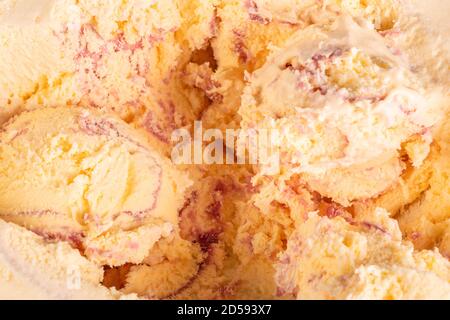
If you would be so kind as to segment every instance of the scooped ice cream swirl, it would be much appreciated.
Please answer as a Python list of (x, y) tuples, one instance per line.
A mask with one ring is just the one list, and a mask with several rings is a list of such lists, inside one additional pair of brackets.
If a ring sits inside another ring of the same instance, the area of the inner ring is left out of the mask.
[(309, 218), (290, 238), (287, 251), (281, 255), (276, 277), (280, 292), (294, 293), (298, 299), (418, 299), (446, 299), (450, 298), (449, 271), (449, 262), (436, 251), (415, 251), (410, 243), (404, 243), (397, 222), (389, 218), (389, 214), (380, 208), (369, 216), (356, 219), (349, 217), (341, 217), (329, 218), (311, 214)]
[[(243, 127), (271, 129), (278, 130), (279, 138), (272, 143), (280, 148), (281, 160), (289, 175), (302, 174), (312, 188), (340, 203), (347, 204), (354, 200), (374, 197), (387, 189), (403, 171), (399, 153), (404, 143), (415, 138), (419, 146), (416, 153), (407, 155), (415, 166), (419, 166), (428, 153), (430, 129), (439, 121), (443, 109), (439, 90), (427, 88), (418, 81), (408, 65), (408, 61), (395, 48), (388, 46), (383, 37), (375, 31), (371, 25), (344, 16), (328, 27), (313, 26), (295, 34), (282, 49), (275, 50), (266, 65), (249, 77), (249, 84), (243, 96), (240, 111)], [(358, 189), (353, 188), (352, 184), (358, 184)]]
[(170, 162), (162, 157), (149, 146), (145, 136), (116, 117), (88, 109), (76, 108), (47, 108), (23, 113), (4, 125), (0, 134), (0, 217), (28, 228), (49, 238), (67, 240), (82, 248), (90, 260), (103, 264), (116, 265), (127, 263), (140, 263), (148, 254), (153, 245), (163, 238), (169, 237), (178, 227), (178, 208), (184, 202), (184, 191), (190, 184), (187, 177), (173, 168)]

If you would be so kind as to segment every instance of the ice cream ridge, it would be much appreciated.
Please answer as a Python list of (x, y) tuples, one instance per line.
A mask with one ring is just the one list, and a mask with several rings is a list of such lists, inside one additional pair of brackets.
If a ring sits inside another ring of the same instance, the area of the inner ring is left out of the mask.
[[(201, 172), (181, 170), (151, 145), (147, 130), (134, 128), (115, 115), (91, 108), (69, 107), (55, 107), (23, 112), (3, 125), (0, 134), (0, 158), (1, 168), (0, 189), (5, 190), (0, 201), (0, 219), (12, 223), (22, 233), (31, 234), (49, 254), (56, 255), (59, 244), (96, 269), (98, 277), (95, 284), (104, 291), (108, 287), (118, 297), (139, 297), (152, 299), (195, 298), (212, 298), (220, 296), (219, 288), (226, 285), (223, 275), (217, 270), (222, 262), (224, 253), (218, 237), (223, 223), (220, 216), (233, 193), (229, 181), (219, 177), (206, 176)], [(8, 272), (21, 278), (21, 270), (15, 270), (12, 263)], [(34, 254), (25, 251), (23, 259), (41, 259)], [(58, 278), (58, 286), (63, 286), (65, 280)], [(64, 260), (65, 252), (58, 257)], [(41, 290), (58, 290), (45, 287)], [(79, 297), (84, 293), (80, 292), (73, 297)], [(40, 277), (32, 274), (25, 277)], [(18, 254), (22, 257), (22, 248)], [(191, 178), (197, 179), (194, 184)]]
[[(439, 1), (431, 0), (429, 5), (393, 0), (99, 0), (0, 0), (0, 299), (269, 299), (450, 299), (450, 76), (450, 55), (448, 26), (444, 16), (435, 12)], [(218, 140), (239, 161), (238, 148), (255, 163), (180, 163), (171, 159), (178, 128), (195, 138), (197, 124), (223, 138), (186, 145), (195, 158)], [(229, 146), (225, 138), (227, 132), (249, 133), (258, 140)]]

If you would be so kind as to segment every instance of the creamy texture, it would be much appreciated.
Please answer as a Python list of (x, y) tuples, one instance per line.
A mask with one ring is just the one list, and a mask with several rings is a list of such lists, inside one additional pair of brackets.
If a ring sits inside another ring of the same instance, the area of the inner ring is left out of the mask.
[(238, 203), (234, 221), (236, 229), (236, 234), (233, 239), (233, 252), (237, 257), (239, 264), (233, 283), (237, 284), (236, 294), (238, 298), (255, 299), (292, 298), (289, 294), (279, 296), (275, 279), (275, 265), (278, 257), (286, 248), (286, 243), (298, 224), (302, 224), (308, 212), (320, 209), (318, 204), (311, 193), (304, 188), (300, 188), (282, 183), (267, 181), (261, 187), (254, 190), (246, 201)]
[(293, 293), (299, 299), (450, 299), (450, 263), (436, 252), (431, 251), (415, 252), (411, 244), (403, 243), (401, 233), (395, 220), (389, 219), (386, 211), (378, 208), (371, 216), (357, 219), (339, 217), (332, 219), (320, 217), (314, 214), (293, 234), (289, 241), (287, 251), (281, 256), (277, 272), (277, 280), (281, 290)]
[(137, 263), (142, 261), (156, 242), (176, 231), (178, 227), (178, 208), (183, 204), (184, 192), (190, 183), (187, 177), (172, 167), (171, 163), (151, 148), (142, 132), (135, 130), (114, 116), (106, 115), (93, 110), (77, 108), (48, 108), (24, 113), (4, 125), (0, 134), (0, 187), (3, 191), (0, 197), (0, 216), (4, 219), (15, 222), (50, 238), (65, 239), (83, 247), (87, 256), (92, 260), (103, 264), (120, 265), (128, 262)]
[(135, 298), (135, 295), (125, 296), (114, 290), (109, 290), (100, 284), (103, 277), (103, 271), (101, 267), (89, 261), (76, 250), (71, 248), (67, 243), (48, 243), (35, 234), (16, 225), (0, 221), (0, 299), (102, 299)]
[(413, 12), (421, 17), (421, 21), (424, 27), (429, 28), (429, 30), (434, 31), (438, 36), (443, 38), (438, 40), (438, 42), (443, 39), (442, 44), (447, 46), (447, 50), (450, 50), (449, 44), (450, 34), (450, 25), (448, 22), (448, 13), (450, 9), (450, 2), (446, 1), (435, 0), (423, 1), (418, 0), (414, 0), (409, 3), (405, 3), (406, 8), (412, 12)]
[[(38, 299), (104, 298), (187, 299), (410, 299), (449, 298), (449, 263), (444, 257), (450, 258), (448, 108), (449, 70), (447, 4), (441, 1), (365, 0), (128, 0), (118, 1), (32, 0), (2, 0), (0, 10), (0, 297)], [(279, 175), (265, 166), (201, 165), (175, 166), (166, 159), (171, 147), (170, 134), (179, 127), (190, 129), (195, 119), (203, 120), (203, 128), (277, 129), (281, 134), (276, 142), (282, 162)]]
[(321, 24), (328, 25), (339, 15), (343, 12), (356, 17), (363, 17), (375, 25), (377, 31), (391, 28), (397, 20), (397, 1), (385, 0), (362, 1), (358, 0), (313, 0), (302, 1), (270, 0), (224, 0), (217, 3), (216, 37), (212, 39), (211, 45), (217, 66), (213, 78), (216, 85), (207, 89), (209, 95), (217, 95), (221, 97), (220, 101), (215, 100), (202, 116), (203, 120), (208, 126), (217, 127), (238, 127), (240, 118), (237, 112), (240, 105), (240, 97), (245, 85), (245, 72), (251, 73), (263, 66), (274, 47), (281, 47), (292, 34), (312, 24)]
[(414, 71), (422, 77), (423, 81), (432, 83), (443, 86), (448, 96), (448, 85), (450, 82), (449, 70), (450, 60), (450, 49), (449, 45), (450, 35), (448, 23), (443, 20), (449, 6), (448, 2), (433, 1), (416, 1), (402, 2), (401, 13), (400, 17), (394, 29), (385, 32), (385, 36), (388, 41), (395, 42), (407, 56)]
[[(275, 146), (280, 148), (282, 164), (293, 173), (303, 174), (313, 189), (345, 205), (354, 200), (374, 197), (387, 189), (400, 175), (402, 168), (398, 153), (404, 143), (416, 135), (420, 137), (418, 151), (409, 155), (413, 164), (419, 167), (427, 155), (430, 142), (429, 130), (443, 117), (443, 97), (438, 90), (426, 88), (410, 71), (406, 60), (366, 23), (343, 17), (330, 27), (312, 27), (299, 32), (290, 39), (283, 49), (276, 50), (264, 67), (254, 73), (249, 79), (250, 83), (243, 96), (240, 111), (243, 126), (278, 130), (279, 136)], [(351, 187), (355, 182), (362, 187), (355, 190)]]
[[(145, 260), (143, 264), (132, 266), (124, 278), (124, 293), (137, 293), (141, 296), (153, 298), (176, 299), (229, 299), (238, 295), (243, 287), (235, 288), (234, 283), (236, 274), (235, 270), (238, 266), (227, 247), (234, 238), (235, 228), (233, 221), (236, 203), (245, 199), (246, 191), (246, 183), (239, 180), (246, 178), (249, 174), (245, 169), (237, 166), (202, 166), (189, 169), (194, 183), (187, 193), (186, 200), (179, 212), (180, 222), (180, 234), (183, 240), (177, 240), (172, 242), (164, 241), (159, 242), (153, 251)], [(253, 286), (248, 281), (245, 286)]]
[(332, 19), (328, 15), (342, 12), (350, 14), (356, 17), (364, 17), (374, 25), (377, 30), (381, 30), (391, 28), (396, 17), (397, 11), (397, 5), (395, 1), (389, 0), (371, 0), (367, 1), (353, 0), (348, 1), (336, 0), (322, 0), (318, 1), (314, 0), (296, 0), (292, 1), (288, 0), (248, 0), (247, 4), (250, 17), (256, 20), (267, 23), (271, 21), (275, 21), (292, 24), (301, 24), (310, 21), (315, 23), (319, 22), (322, 23), (328, 19)]
[(181, 0), (159, 1), (88, 1), (56, 0), (34, 1), (29, 6), (29, 0), (2, 1), (0, 5), (0, 68), (2, 72), (0, 79), (0, 123), (19, 111), (46, 106), (80, 105), (112, 110), (128, 122), (137, 122), (149, 131), (157, 144), (165, 145), (170, 142), (170, 132), (176, 128), (188, 125), (195, 119), (204, 106), (193, 90), (183, 88), (178, 71), (195, 49), (201, 48), (212, 35), (210, 24), (214, 11), (212, 3), (205, 0), (191, 1)]
[[(385, 33), (386, 40), (396, 44), (400, 47), (407, 57), (412, 69), (421, 77), (422, 81), (441, 88), (447, 98), (442, 108), (444, 115), (442, 123), (435, 127), (432, 133), (433, 141), (430, 154), (421, 166), (414, 168), (408, 167), (402, 175), (401, 179), (387, 192), (378, 198), (356, 205), (356, 212), (370, 211), (377, 206), (383, 207), (399, 220), (400, 227), (405, 238), (413, 242), (417, 249), (432, 249), (437, 247), (444, 256), (449, 257), (449, 210), (450, 206), (449, 189), (449, 153), (448, 142), (450, 138), (448, 111), (450, 107), (448, 85), (450, 84), (449, 69), (450, 54), (448, 46), (450, 34), (448, 28), (448, 24), (443, 18), (449, 3), (438, 1), (412, 1), (403, 3), (400, 13), (398, 22), (394, 29)], [(415, 143), (405, 145), (405, 152), (416, 152)]]
[(436, 150), (430, 157), (422, 172), (418, 171), (418, 175), (424, 183), (415, 183), (416, 186), (420, 186), (422, 191), (414, 202), (401, 210), (398, 215), (398, 220), (403, 233), (406, 238), (414, 243), (415, 247), (419, 249), (432, 249), (437, 247), (444, 256), (450, 258), (450, 152), (450, 122), (447, 117), (446, 122), (437, 133), (435, 142)]

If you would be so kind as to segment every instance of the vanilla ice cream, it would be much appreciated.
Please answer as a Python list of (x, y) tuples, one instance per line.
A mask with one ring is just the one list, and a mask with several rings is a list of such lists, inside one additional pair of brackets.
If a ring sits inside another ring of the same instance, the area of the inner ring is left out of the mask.
[(102, 286), (103, 271), (101, 267), (89, 261), (76, 250), (72, 248), (66, 243), (48, 243), (37, 235), (21, 227), (0, 220), (0, 299), (7, 299), (114, 299), (123, 298), (127, 299), (136, 298), (135, 295), (125, 296), (114, 290), (110, 290)]
[[(450, 2), (435, 0), (98, 0), (0, 0), (0, 299), (436, 299), (450, 299), (450, 166), (450, 91), (450, 31), (446, 16)], [(195, 164), (169, 160), (175, 152), (177, 128), (193, 136), (184, 140), (183, 151), (194, 156)], [(223, 150), (227, 164), (209, 164), (219, 159)], [(204, 130), (199, 140), (196, 120)]]
[(309, 218), (290, 238), (287, 251), (280, 257), (277, 273), (277, 280), (281, 291), (292, 293), (299, 299), (446, 299), (450, 299), (450, 284), (449, 261), (434, 251), (415, 252), (411, 243), (403, 243), (401, 233), (395, 220), (390, 219), (386, 211), (379, 209), (368, 218), (355, 220), (350, 218), (337, 217), (332, 219), (311, 214)]
[(143, 1), (139, 0), (121, 1), (100, 1), (46, 0), (42, 1), (12, 0), (0, 2), (0, 68), (1, 72), (0, 81), (0, 122), (21, 111), (47, 106), (79, 105), (111, 110), (128, 122), (138, 122), (151, 133), (155, 141), (163, 145), (170, 142), (170, 133), (175, 128), (189, 125), (198, 115), (204, 106), (199, 104), (192, 89), (185, 91), (178, 80), (178, 71), (194, 51), (201, 48), (212, 35), (210, 23), (214, 16), (214, 8), (209, 0), (197, 0)]
[(217, 64), (213, 78), (215, 85), (206, 89), (209, 95), (221, 96), (204, 113), (203, 120), (206, 124), (222, 127), (238, 127), (240, 119), (237, 111), (240, 104), (240, 97), (245, 85), (245, 72), (251, 73), (263, 66), (266, 62), (274, 47), (282, 47), (292, 34), (312, 24), (329, 24), (338, 16), (343, 13), (356, 17), (363, 17), (378, 30), (389, 30), (397, 21), (398, 2), (394, 0), (373, 0), (369, 1), (351, 0), (306, 0), (220, 0), (217, 4), (216, 36), (212, 39), (211, 44)]
[(399, 153), (403, 144), (416, 137), (418, 147), (407, 156), (414, 166), (419, 167), (428, 154), (431, 141), (430, 130), (444, 115), (444, 97), (438, 89), (428, 88), (411, 72), (406, 59), (366, 22), (342, 16), (332, 26), (314, 26), (298, 32), (288, 41), (284, 48), (276, 50), (265, 65), (251, 76), (243, 97), (240, 111), (243, 127), (249, 128), (277, 130), (280, 138), (272, 143), (280, 149), (282, 165), (287, 169), (287, 175), (300, 174), (315, 191), (345, 205), (355, 200), (369, 199), (380, 194), (391, 186), (398, 179), (404, 168)]
[(178, 209), (184, 202), (184, 191), (191, 183), (183, 173), (177, 171), (170, 163), (151, 148), (142, 132), (134, 129), (115, 116), (106, 115), (94, 110), (78, 108), (43, 108), (21, 114), (4, 125), (0, 134), (0, 187), (0, 217), (23, 226), (50, 239), (66, 240), (82, 248), (91, 261), (114, 266), (126, 263), (141, 263), (152, 248), (160, 239), (167, 238), (178, 231)]

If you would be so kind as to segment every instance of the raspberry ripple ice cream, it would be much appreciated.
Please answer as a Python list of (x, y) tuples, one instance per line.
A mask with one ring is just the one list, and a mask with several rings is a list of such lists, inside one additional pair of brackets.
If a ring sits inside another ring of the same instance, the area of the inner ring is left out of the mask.
[(310, 214), (309, 219), (294, 232), (289, 241), (287, 251), (281, 255), (276, 277), (280, 292), (291, 293), (299, 299), (383, 299), (387, 300), (414, 299), (450, 299), (450, 262), (436, 251), (414, 251), (412, 244), (402, 242), (402, 235), (396, 221), (390, 218), (388, 213), (382, 209), (378, 209), (369, 216), (354, 219), (350, 216), (333, 218), (321, 217), (314, 213)]
[(140, 263), (146, 258), (153, 247), (162, 239), (174, 239), (178, 231), (178, 208), (184, 203), (184, 191), (192, 184), (186, 175), (173, 168), (171, 162), (153, 150), (142, 132), (131, 127), (115, 116), (107, 115), (95, 110), (82, 108), (45, 108), (19, 114), (4, 125), (0, 134), (0, 187), (2, 191), (0, 198), (0, 218), (25, 227), (50, 240), (68, 241), (75, 247), (80, 248), (90, 260), (101, 265), (118, 266), (127, 263)]
[(110, 290), (100, 285), (104, 274), (102, 268), (82, 256), (77, 250), (72, 248), (66, 243), (49, 243), (34, 233), (18, 226), (0, 220), (0, 299), (7, 299), (109, 299), (136, 299), (135, 295), (123, 295), (114, 289)]
[(372, 0), (368, 1), (352, 0), (241, 0), (219, 0), (217, 4), (216, 36), (212, 38), (211, 42), (217, 66), (212, 77), (214, 85), (207, 88), (207, 94), (216, 96), (213, 105), (206, 109), (203, 118), (204, 122), (218, 127), (226, 125), (230, 127), (239, 126), (240, 117), (237, 111), (240, 104), (240, 97), (245, 85), (245, 72), (251, 73), (263, 66), (271, 52), (273, 47), (281, 47), (295, 32), (313, 24), (329, 24), (338, 16), (343, 13), (356, 17), (362, 17), (372, 24), (376, 30), (386, 30), (392, 28), (397, 19), (398, 2), (394, 0)]
[(183, 86), (178, 76), (179, 69), (189, 60), (192, 52), (203, 47), (212, 35), (211, 21), (214, 16), (214, 9), (210, 0), (126, 1), (100, 1), (46, 0), (40, 1), (13, 0), (0, 2), (0, 72), (0, 123), (6, 121), (9, 117), (22, 111), (47, 106), (79, 105), (111, 110), (128, 122), (138, 123), (149, 131), (156, 142), (164, 145), (170, 143), (170, 132), (176, 128), (191, 124), (204, 107), (196, 96), (195, 91)]
[[(119, 1), (29, 0), (0, 0), (0, 233), (0, 298), (97, 299), (394, 299), (449, 298), (450, 243), (449, 188), (448, 61), (448, 32), (443, 1), (349, 0), (127, 0)], [(281, 165), (279, 174), (262, 165), (175, 165), (169, 161), (171, 133), (178, 128), (191, 129), (195, 120), (202, 120), (203, 128), (226, 129), (276, 130), (280, 135), (268, 143), (279, 150)]]
[(242, 126), (246, 128), (278, 130), (279, 134), (274, 146), (279, 148), (283, 168), (280, 173), (288, 178), (295, 174), (300, 175), (313, 190), (345, 206), (356, 200), (370, 199), (382, 193), (398, 180), (405, 166), (401, 158), (401, 151), (406, 144), (412, 144), (407, 150), (408, 161), (416, 167), (420, 166), (429, 153), (429, 146), (432, 140), (430, 133), (433, 127), (444, 115), (444, 97), (439, 88), (428, 87), (419, 80), (411, 70), (407, 59), (396, 48), (391, 46), (365, 21), (343, 16), (330, 26), (312, 26), (296, 33), (282, 48), (276, 49), (264, 66), (249, 77), (249, 84), (245, 90), (239, 112), (242, 117)]

